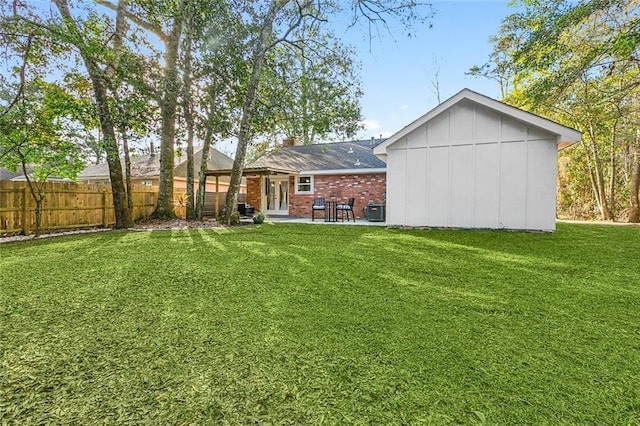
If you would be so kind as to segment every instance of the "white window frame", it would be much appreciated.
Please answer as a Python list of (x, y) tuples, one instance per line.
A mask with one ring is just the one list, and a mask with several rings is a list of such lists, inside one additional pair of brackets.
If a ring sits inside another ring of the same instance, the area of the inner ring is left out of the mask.
[[(295, 189), (294, 193), (296, 194), (303, 195), (309, 195), (314, 193), (314, 179), (313, 175), (310, 175), (307, 174), (303, 175), (297, 175), (295, 178)], [(310, 181), (309, 183), (310, 187), (309, 191), (300, 191), (299, 188), (300, 182), (300, 178), (306, 178), (308, 177)]]

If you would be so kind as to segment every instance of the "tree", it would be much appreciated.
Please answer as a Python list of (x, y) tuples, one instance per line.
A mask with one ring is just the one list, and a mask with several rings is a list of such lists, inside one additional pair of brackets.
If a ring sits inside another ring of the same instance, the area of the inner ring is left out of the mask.
[(24, 80), (18, 97), (14, 98), (11, 108), (6, 110), (0, 118), (0, 164), (13, 171), (22, 170), (35, 206), (35, 235), (40, 235), (42, 204), (44, 199), (43, 184), (51, 176), (75, 178), (83, 166), (76, 146), (67, 133), (67, 123), (69, 107), (66, 103), (68, 98), (62, 89), (55, 85), (46, 83), (40, 79)]
[(273, 121), (273, 132), (279, 135), (298, 140), (307, 145), (330, 136), (336, 139), (343, 139), (354, 136), (361, 127), (361, 110), (359, 102), (362, 92), (359, 84), (358, 67), (353, 60), (355, 53), (353, 49), (344, 45), (331, 34), (317, 25), (303, 25), (292, 34), (292, 41), (278, 46), (271, 51), (266, 60), (268, 65), (263, 80), (263, 92), (258, 100), (263, 111), (259, 116), (262, 121), (267, 117)]
[(176, 115), (180, 93), (180, 82), (178, 66), (179, 53), (186, 11), (190, 2), (186, 0), (155, 2), (132, 2), (130, 6), (124, 5), (122, 0), (117, 5), (106, 0), (97, 0), (99, 4), (117, 12), (121, 10), (122, 15), (135, 25), (151, 33), (159, 39), (164, 48), (162, 58), (163, 62), (162, 66), (158, 66), (162, 71), (162, 75), (157, 77), (158, 88), (154, 89), (152, 84), (147, 85), (139, 79), (136, 84), (145, 85), (149, 93), (153, 93), (160, 106), (161, 126), (160, 160), (161, 164), (159, 183), (158, 197), (152, 217), (160, 219), (170, 219), (175, 217), (173, 206), (173, 193), (174, 149), (176, 130)]
[[(60, 38), (65, 34), (63, 41), (70, 43), (76, 48), (83, 61), (92, 83), (97, 111), (100, 123), (109, 171), (116, 219), (116, 228), (127, 228), (133, 225), (132, 217), (126, 201), (126, 195), (114, 123), (114, 114), (110, 105), (108, 93), (109, 85), (107, 72), (102, 64), (104, 59), (100, 57), (102, 51), (101, 44), (97, 38), (91, 38), (92, 29), (89, 25), (81, 28), (72, 15), (67, 0), (53, 0), (62, 17), (62, 23), (66, 31), (56, 33)], [(124, 12), (121, 8), (117, 15), (116, 21), (123, 19)], [(93, 23), (89, 20), (89, 24)]]
[(256, 108), (256, 100), (265, 72), (265, 65), (269, 52), (284, 43), (299, 44), (304, 40), (291, 40), (298, 29), (307, 25), (326, 22), (329, 15), (347, 12), (352, 13), (354, 25), (362, 20), (368, 23), (370, 29), (379, 25), (385, 26), (388, 19), (394, 18), (402, 20), (408, 29), (412, 28), (411, 24), (417, 20), (423, 20), (432, 15), (421, 14), (422, 9), (418, 6), (424, 6), (412, 0), (396, 0), (392, 1), (372, 0), (358, 0), (352, 3), (348, 9), (343, 9), (333, 1), (301, 1), (277, 0), (270, 2), (266, 8), (260, 3), (245, 13), (250, 19), (248, 26), (255, 29), (256, 37), (249, 40), (250, 51), (248, 79), (243, 96), (243, 104), (234, 162), (222, 220), (225, 224), (231, 222), (237, 207), (237, 196), (248, 147), (254, 135), (252, 124)]
[[(638, 199), (636, 176), (640, 175), (638, 162), (630, 158), (638, 149), (638, 137), (629, 128), (638, 128), (637, 109), (633, 108), (640, 88), (640, 25), (635, 1), (589, 0), (578, 2), (562, 0), (528, 0), (517, 2), (522, 10), (506, 17), (494, 42), (494, 51), (487, 65), (472, 68), (471, 73), (497, 79), (502, 87), (511, 89), (504, 97), (506, 101), (537, 112), (544, 112), (550, 117), (585, 131), (585, 137), (580, 147), (573, 151), (576, 161), (585, 165), (584, 173), (589, 177), (593, 198), (603, 219), (614, 219), (617, 215), (617, 194), (628, 194), (629, 200), (628, 216), (629, 221), (637, 221)], [(628, 161), (631, 166), (629, 171), (618, 166)], [(585, 162), (579, 159), (584, 154)]]

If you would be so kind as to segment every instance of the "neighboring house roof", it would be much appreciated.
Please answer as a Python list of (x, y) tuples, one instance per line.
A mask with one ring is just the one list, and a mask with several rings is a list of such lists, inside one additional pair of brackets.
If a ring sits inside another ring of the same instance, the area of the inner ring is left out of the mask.
[[(132, 177), (139, 178), (157, 178), (160, 174), (160, 153), (155, 154), (137, 155), (131, 156), (131, 171)], [(79, 180), (109, 179), (109, 171), (108, 164), (104, 163), (85, 168), (78, 177)], [(232, 168), (233, 161), (230, 157), (214, 148), (211, 148), (209, 158), (208, 165), (208, 169)], [(187, 158), (185, 150), (182, 150), (181, 155), (175, 158), (174, 176), (179, 177), (186, 177), (187, 168), (186, 163)], [(194, 153), (194, 163), (196, 174), (198, 173), (202, 157), (202, 149), (200, 146)], [(124, 172), (124, 158), (121, 159), (123, 170)]]
[(387, 168), (385, 163), (373, 155), (373, 147), (382, 141), (374, 139), (345, 142), (341, 142), (296, 146), (281, 147), (251, 164), (247, 165), (245, 169), (260, 169), (265, 168), (289, 170), (298, 173), (313, 173), (317, 174), (348, 171), (352, 172), (383, 171)]
[[(73, 179), (64, 177), (56, 176), (48, 176), (46, 179), (47, 182), (75, 182)], [(27, 180), (26, 176), (24, 174), (20, 174), (20, 175), (15, 177), (10, 180), (13, 181), (17, 181), (26, 182)], [(32, 181), (33, 181), (34, 177), (30, 174), (29, 176)]]
[[(0, 180), (10, 180), (19, 176), (23, 175), (22, 167), (19, 167), (17, 171), (16, 172), (12, 172), (8, 170), (5, 168), (0, 167)], [(30, 174), (33, 170), (33, 166), (28, 165), (28, 171)]]
[[(207, 170), (219, 170), (232, 168), (233, 164), (233, 159), (225, 154), (211, 147), (209, 155), (209, 159), (207, 163)], [(187, 167), (186, 154), (180, 157), (180, 163), (178, 163), (178, 159), (176, 159), (176, 165), (174, 172), (176, 176), (186, 177), (187, 173)], [(198, 174), (202, 159), (202, 147), (194, 151), (194, 165), (196, 175)]]
[[(21, 166), (20, 166), (16, 172), (11, 172), (4, 168), (0, 168), (0, 180), (22, 181), (26, 181), (26, 178)], [(74, 180), (72, 179), (56, 176), (49, 176), (45, 181), (68, 182), (74, 182)], [(34, 166), (30, 164), (31, 165), (27, 165), (27, 172), (30, 178), (34, 177), (33, 176)]]
[(560, 149), (580, 141), (581, 139), (581, 132), (563, 125), (496, 100), (465, 88), (430, 111), (405, 127), (375, 147), (374, 152), (377, 156), (385, 157), (387, 148), (432, 119), (463, 100), (468, 100), (481, 105), (487, 108), (511, 117), (513, 119), (523, 122), (528, 125), (544, 130), (557, 136), (557, 143)]

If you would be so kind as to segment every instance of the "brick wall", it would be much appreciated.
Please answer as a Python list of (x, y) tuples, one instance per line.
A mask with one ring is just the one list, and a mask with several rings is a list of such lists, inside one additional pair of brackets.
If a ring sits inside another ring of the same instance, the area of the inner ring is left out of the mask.
[[(370, 201), (378, 203), (383, 202), (386, 189), (386, 173), (376, 173), (372, 174), (346, 175), (326, 175), (314, 176), (314, 195), (303, 195), (295, 194), (295, 180), (292, 175), (289, 179), (289, 216), (311, 217), (311, 208), (314, 198), (320, 196), (328, 200), (333, 200), (346, 203), (350, 197), (355, 198), (354, 209), (355, 217), (360, 218), (367, 217), (363, 210)], [(258, 212), (262, 209), (261, 177), (247, 177), (247, 202), (254, 206)]]
[(343, 175), (326, 175), (314, 176), (314, 195), (301, 195), (295, 194), (293, 176), (290, 180), (290, 191), (289, 216), (311, 217), (311, 207), (313, 203), (313, 198), (321, 196), (328, 200), (334, 200), (340, 202), (347, 202), (349, 198), (355, 198), (354, 209), (355, 216), (360, 219), (367, 216), (362, 210), (370, 201), (378, 203), (384, 201), (384, 194), (386, 191), (386, 173), (377, 173), (373, 174)]
[(247, 202), (255, 207), (255, 211), (261, 211), (261, 176), (255, 177), (247, 177)]

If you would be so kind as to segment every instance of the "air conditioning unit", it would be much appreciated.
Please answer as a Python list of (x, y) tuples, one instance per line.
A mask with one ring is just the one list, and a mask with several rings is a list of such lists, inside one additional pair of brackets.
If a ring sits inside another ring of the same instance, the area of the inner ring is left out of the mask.
[(366, 208), (366, 216), (368, 221), (385, 221), (385, 204), (379, 204), (369, 203)]

